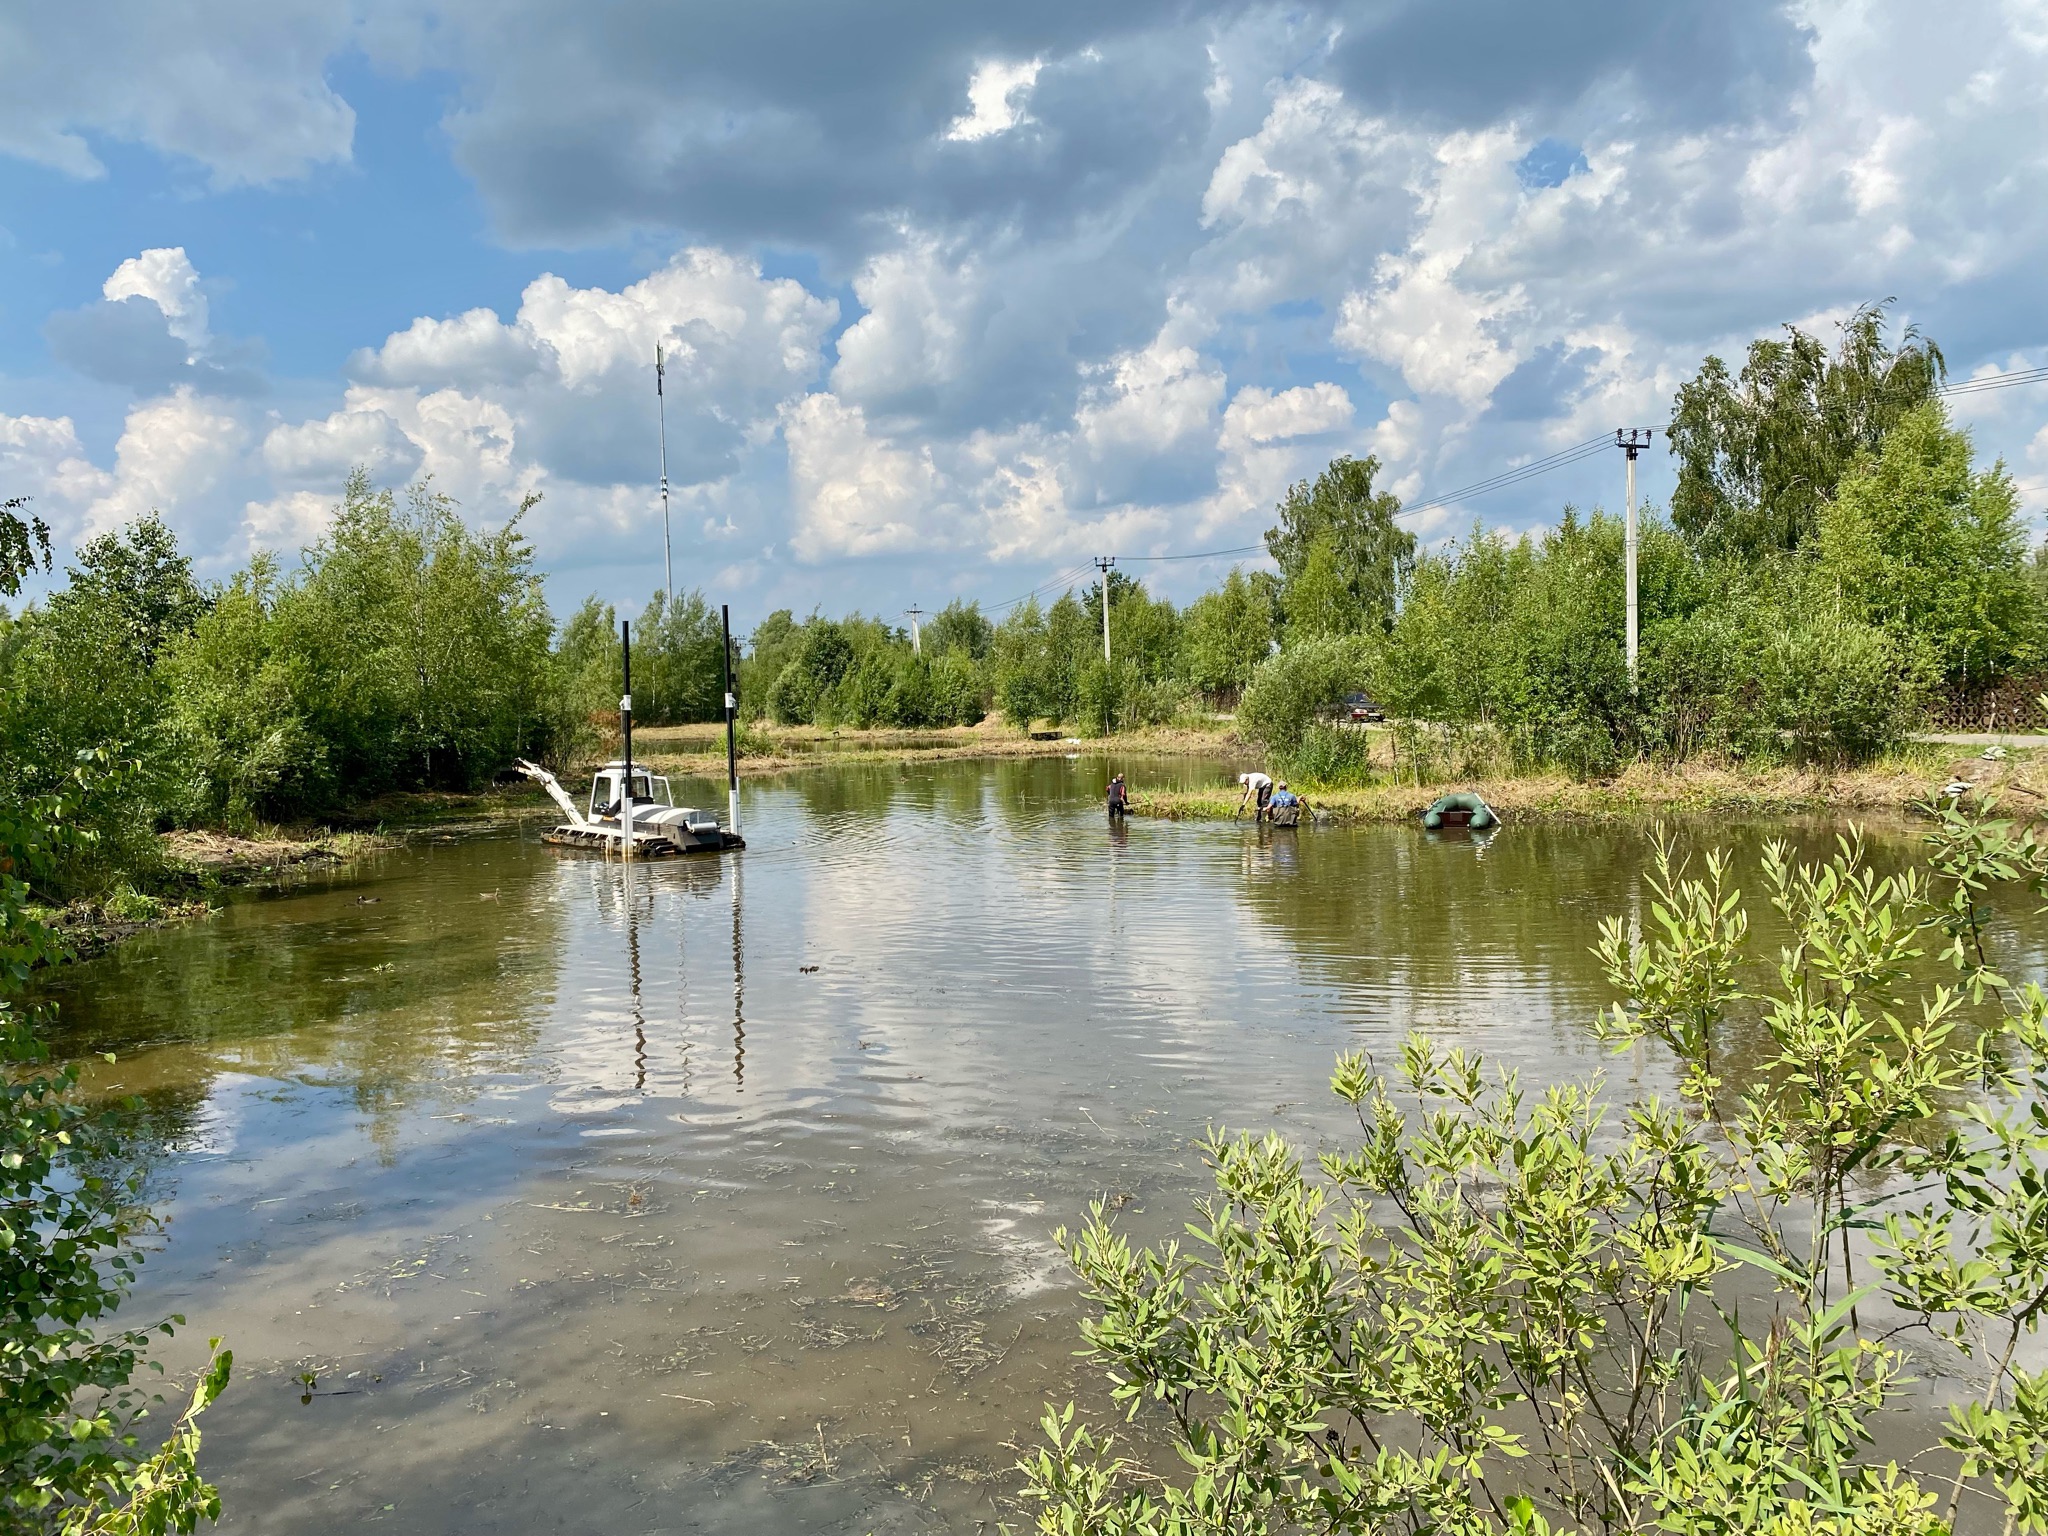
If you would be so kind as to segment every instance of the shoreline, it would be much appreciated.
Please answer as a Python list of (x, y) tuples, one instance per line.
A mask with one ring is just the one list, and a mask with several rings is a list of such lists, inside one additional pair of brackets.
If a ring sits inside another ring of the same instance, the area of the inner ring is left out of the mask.
[(148, 892), (127, 883), (99, 900), (77, 899), (60, 906), (37, 906), (37, 913), (67, 946), (66, 964), (96, 958), (139, 934), (216, 916), (222, 909), (211, 897), (224, 890), (284, 888), (296, 876), (318, 870), (340, 870), (396, 845), (397, 839), (377, 833), (342, 830), (268, 830), (252, 836), (207, 829), (181, 829), (158, 835), (165, 861)]
[[(1543, 822), (1610, 821), (1665, 815), (1909, 815), (1944, 783), (1961, 779), (2015, 821), (2048, 821), (2048, 751), (2016, 747), (1990, 760), (1960, 744), (1921, 740), (1868, 767), (1844, 770), (1639, 762), (1606, 779), (1578, 780), (1557, 772), (1415, 784), (1389, 782), (1343, 787), (1300, 785), (1318, 825), (1359, 825), (1417, 820), (1433, 799), (1455, 788), (1476, 791), (1505, 818)], [(549, 809), (543, 790), (522, 780), (469, 791), (415, 791), (380, 796), (323, 825), (260, 829), (253, 836), (196, 828), (162, 834), (166, 868), (155, 895), (124, 889), (98, 902), (77, 901), (42, 912), (80, 961), (98, 956), (140, 933), (218, 914), (212, 893), (235, 888), (277, 889), (315, 871), (338, 872), (403, 844), (410, 833), (485, 828)], [(1131, 814), (1163, 820), (1229, 821), (1239, 812), (1235, 770), (1260, 764), (1263, 756), (1220, 721), (1214, 728), (1157, 727), (1110, 737), (1032, 736), (986, 725), (923, 731), (748, 727), (738, 768), (742, 778), (765, 778), (818, 768), (1057, 757), (1203, 757), (1219, 760), (1231, 775), (1208, 789), (1156, 791), (1133, 787)], [(724, 779), (726, 765), (722, 724), (707, 724), (636, 731), (636, 759), (667, 775)]]
[[(1489, 777), (1422, 785), (1386, 783), (1354, 787), (1300, 787), (1317, 823), (1340, 825), (1415, 821), (1437, 797), (1454, 790), (1474, 790), (1504, 818), (1545, 822), (1612, 821), (1666, 814), (1831, 815), (1862, 813), (1909, 815), (1951, 779), (1970, 782), (1974, 799), (1994, 799), (2001, 813), (2021, 822), (2048, 817), (2048, 766), (2016, 753), (1997, 761), (1916, 750), (1916, 754), (1858, 769), (1732, 768), (1723, 765), (1638, 763), (1605, 780), (1576, 780), (1560, 773)], [(1171, 820), (1229, 820), (1235, 812), (1240, 793), (1234, 785), (1211, 790), (1135, 793), (1131, 813)]]

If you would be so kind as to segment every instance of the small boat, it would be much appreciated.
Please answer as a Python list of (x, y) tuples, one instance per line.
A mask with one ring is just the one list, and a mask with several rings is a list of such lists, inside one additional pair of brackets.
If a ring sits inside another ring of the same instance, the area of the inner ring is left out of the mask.
[(1445, 827), (1466, 826), (1477, 831), (1499, 826), (1499, 816), (1478, 794), (1470, 792), (1456, 792), (1440, 797), (1429, 806), (1422, 816), (1423, 827), (1433, 830)]
[(667, 777), (651, 773), (642, 765), (615, 760), (598, 768), (594, 774), (587, 808), (579, 808), (552, 774), (535, 763), (518, 760), (519, 772), (539, 782), (570, 819), (548, 831), (542, 840), (559, 845), (625, 851), (625, 831), (621, 793), (629, 772), (631, 786), (632, 857), (656, 857), (744, 848), (743, 838), (721, 826), (715, 811), (675, 805)]

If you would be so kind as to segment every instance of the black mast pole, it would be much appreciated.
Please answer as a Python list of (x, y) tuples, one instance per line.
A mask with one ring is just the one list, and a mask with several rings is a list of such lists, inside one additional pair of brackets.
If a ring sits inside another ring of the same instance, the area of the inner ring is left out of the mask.
[(620, 799), (621, 821), (625, 854), (630, 857), (632, 836), (632, 712), (630, 666), (630, 622), (621, 619), (622, 665), (624, 690), (620, 704), (620, 716), (623, 751), (623, 774)]
[(731, 664), (732, 654), (728, 605), (721, 605), (722, 651), (722, 669), (728, 764), (728, 831), (736, 837), (739, 832), (736, 761), (736, 709), (737, 701)]

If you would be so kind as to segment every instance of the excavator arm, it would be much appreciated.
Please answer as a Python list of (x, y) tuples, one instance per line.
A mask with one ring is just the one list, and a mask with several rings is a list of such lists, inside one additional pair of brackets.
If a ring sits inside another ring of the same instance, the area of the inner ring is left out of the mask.
[(516, 766), (523, 775), (540, 783), (550, 796), (566, 814), (572, 825), (580, 829), (588, 827), (588, 823), (574, 802), (552, 774), (538, 765), (523, 759), (516, 759)]

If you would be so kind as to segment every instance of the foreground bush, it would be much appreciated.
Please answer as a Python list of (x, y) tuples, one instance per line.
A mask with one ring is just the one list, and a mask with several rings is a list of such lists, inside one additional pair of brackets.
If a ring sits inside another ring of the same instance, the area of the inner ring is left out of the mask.
[[(1355, 1055), (1340, 1060), (1332, 1087), (1359, 1111), (1361, 1146), (1320, 1158), (1317, 1178), (1279, 1137), (1210, 1137), (1217, 1196), (1201, 1205), (1194, 1246), (1133, 1250), (1097, 1210), (1078, 1236), (1060, 1235), (1100, 1314), (1082, 1330), (1120, 1411), (1170, 1442), (1178, 1461), (1139, 1461), (1068, 1408), (1045, 1414), (1045, 1445), (1023, 1464), (1042, 1533), (1674, 1532), (1931, 1536), (1950, 1530), (1966, 1497), (1977, 1528), (2048, 1532), (2048, 1373), (2022, 1369), (2017, 1351), (2048, 1305), (2048, 994), (2008, 984), (1984, 962), (1981, 894), (1993, 883), (2044, 884), (2048, 857), (2031, 836), (1949, 814), (1933, 838), (1930, 871), (1878, 876), (1852, 840), (1820, 866), (1771, 849), (1762, 878), (1792, 937), (1774, 965), (1751, 964), (1743, 902), (1718, 858), (1693, 878), (1662, 857), (1640, 937), (1611, 921), (1599, 948), (1621, 1002), (1600, 1026), (1610, 1040), (1666, 1052), (1680, 1095), (1609, 1109), (1595, 1084), (1532, 1095), (1470, 1054), (1411, 1040), (1394, 1075)], [(1905, 1465), (1872, 1453), (1873, 1428), (1908, 1392), (1906, 1341), (1967, 1363), (1974, 1394), (1949, 1408), (1938, 1441)], [(1944, 943), (1958, 983), (1900, 1001), (1928, 939)]]
[(60, 958), (58, 940), (28, 909), (28, 877), (45, 872), (64, 837), (65, 806), (46, 799), (0, 823), (0, 1532), (62, 1532), (66, 1536), (161, 1536), (219, 1516), (219, 1496), (198, 1473), (196, 1419), (226, 1385), (232, 1357), (217, 1348), (186, 1407), (153, 1450), (148, 1417), (158, 1400), (136, 1385), (151, 1332), (170, 1333), (177, 1317), (149, 1327), (120, 1326), (112, 1320), (141, 1260), (135, 1243), (153, 1224), (139, 1201), (138, 1177), (118, 1171), (133, 1162), (113, 1121), (77, 1103), (75, 1069), (52, 1067), (36, 1011), (22, 1008), (18, 997), (32, 969)]

